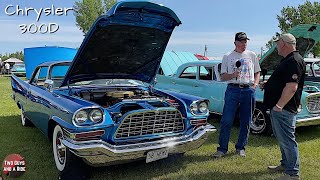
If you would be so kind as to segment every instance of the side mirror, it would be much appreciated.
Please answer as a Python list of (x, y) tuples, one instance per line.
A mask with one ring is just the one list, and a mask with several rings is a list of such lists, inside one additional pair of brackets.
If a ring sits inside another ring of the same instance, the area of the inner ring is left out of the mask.
[(49, 92), (52, 92), (53, 88), (54, 82), (53, 80), (47, 79), (46, 81), (45, 79), (44, 86)]

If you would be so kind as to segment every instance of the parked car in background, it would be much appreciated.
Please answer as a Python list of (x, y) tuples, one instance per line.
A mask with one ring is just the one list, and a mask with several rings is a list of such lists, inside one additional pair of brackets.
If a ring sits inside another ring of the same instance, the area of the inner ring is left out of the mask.
[(209, 112), (207, 99), (185, 94), (155, 89), (152, 85), (166, 46), (174, 28), (181, 23), (173, 11), (161, 5), (148, 2), (128, 2), (120, 1), (107, 14), (98, 18), (85, 38), (72, 62), (66, 61), (46, 62), (37, 66), (27, 83), (13, 75), (11, 79), (13, 93), (12, 96), (21, 111), (21, 124), (26, 126), (32, 123), (44, 133), (52, 142), (54, 160), (57, 168), (60, 172), (65, 172), (77, 165), (83, 160), (88, 164), (94, 166), (110, 165), (143, 159), (148, 163), (176, 154), (181, 154), (199, 147), (204, 143), (210, 133), (217, 130), (207, 122)]
[(11, 69), (11, 74), (13, 74), (17, 76), (26, 76), (26, 71), (25, 64), (14, 64)]
[(309, 92), (320, 92), (320, 58), (304, 58), (306, 65), (306, 72), (305, 85), (306, 85), (304, 89)]
[[(195, 95), (210, 99), (209, 111), (213, 113), (222, 114), (223, 111), (225, 91), (227, 86), (227, 82), (222, 82), (220, 76), (221, 64), (221, 60), (208, 60), (204, 61), (195, 61), (181, 64), (173, 75), (168, 76), (164, 75), (157, 75), (157, 82), (156, 87), (162, 89)], [(320, 124), (320, 93), (309, 93), (303, 90), (301, 103), (301, 107), (297, 116), (297, 126), (304, 126)], [(256, 106), (251, 126), (251, 132), (255, 134), (271, 134), (272, 132), (268, 109), (263, 106), (263, 92), (258, 87), (256, 90)], [(306, 54), (310, 51), (314, 44), (320, 40), (320, 25), (301, 25), (292, 29), (291, 33), (297, 37), (298, 47), (299, 51), (302, 55)], [(260, 60), (262, 70), (263, 68), (267, 73), (272, 71), (280, 61), (283, 58), (277, 54), (275, 46)], [(165, 73), (168, 67), (163, 63), (161, 67)], [(174, 65), (180, 62), (173, 62)], [(313, 28), (313, 32), (309, 30)], [(310, 46), (302, 46), (307, 44)]]

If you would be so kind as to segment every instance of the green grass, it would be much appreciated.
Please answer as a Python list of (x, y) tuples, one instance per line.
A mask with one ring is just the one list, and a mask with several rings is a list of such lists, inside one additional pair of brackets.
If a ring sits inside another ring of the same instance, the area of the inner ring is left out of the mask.
[[(215, 159), (211, 156), (215, 151), (218, 145), (218, 133), (213, 134), (205, 144), (199, 149), (186, 153), (184, 157), (175, 158), (173, 157), (147, 164), (142, 161), (121, 165), (107, 167), (89, 168), (91, 179), (193, 179), (236, 179), (240, 180), (259, 179), (274, 179), (282, 174), (270, 174), (266, 168), (269, 165), (276, 165), (279, 163), (280, 153), (276, 140), (272, 137), (267, 137), (251, 135), (249, 139), (249, 143), (246, 151), (247, 157), (243, 158), (235, 155), (234, 144), (237, 140), (238, 128), (234, 127), (232, 132), (231, 141), (229, 145), (230, 151), (226, 157), (219, 159)], [(0, 77), (0, 93), (1, 97), (0, 110), (0, 164), (7, 155), (15, 153), (21, 154), (26, 160), (27, 166), (27, 171), (20, 179), (57, 179), (58, 173), (55, 167), (51, 150), (52, 146), (45, 136), (35, 127), (25, 128), (20, 125), (20, 111), (11, 98), (10, 77)], [(301, 173), (302, 179), (311, 180), (316, 180), (320, 179), (320, 127), (297, 128), (297, 141), (298, 139), (301, 161)], [(219, 128), (219, 123), (212, 119), (209, 121)], [(2, 176), (4, 176), (1, 170)]]

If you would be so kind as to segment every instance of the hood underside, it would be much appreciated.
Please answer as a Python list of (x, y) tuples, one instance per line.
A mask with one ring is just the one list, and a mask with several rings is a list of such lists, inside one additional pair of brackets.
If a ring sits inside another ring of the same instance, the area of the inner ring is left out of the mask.
[(150, 83), (155, 76), (167, 44), (175, 26), (179, 25), (180, 21), (171, 10), (162, 6), (156, 4), (144, 2), (128, 2), (122, 3), (120, 2), (112, 8), (108, 14), (98, 18), (85, 38), (68, 71), (62, 86), (68, 85), (76, 82), (97, 79), (134, 79)]
[[(289, 33), (293, 34), (296, 38), (297, 43), (296, 48), (303, 57), (305, 57), (312, 49), (316, 43), (320, 41), (320, 25), (318, 24), (308, 25), (310, 24), (302, 24), (304, 25), (299, 25), (292, 28), (289, 32)], [(260, 65), (262, 69), (266, 69), (270, 72), (267, 73), (272, 73), (276, 68), (280, 62), (283, 57), (279, 55), (275, 43), (263, 56), (260, 61)]]

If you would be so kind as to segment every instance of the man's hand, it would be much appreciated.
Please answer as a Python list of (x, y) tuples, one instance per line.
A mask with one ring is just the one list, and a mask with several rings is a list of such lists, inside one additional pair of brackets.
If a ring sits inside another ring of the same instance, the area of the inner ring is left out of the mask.
[(240, 72), (241, 71), (237, 70), (236, 71), (232, 73), (232, 77), (234, 78), (238, 78), (240, 74)]
[(275, 106), (274, 105), (273, 110), (277, 112), (282, 112), (282, 108), (277, 108), (279, 107)]

